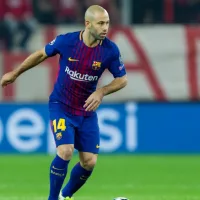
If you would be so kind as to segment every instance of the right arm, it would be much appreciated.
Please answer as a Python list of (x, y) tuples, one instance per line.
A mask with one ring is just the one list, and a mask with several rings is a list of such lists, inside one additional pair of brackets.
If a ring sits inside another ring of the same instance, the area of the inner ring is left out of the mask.
[(48, 59), (47, 53), (46, 55), (45, 49), (40, 49), (42, 50), (39, 50), (33, 53), (24, 60), (21, 65), (13, 70), (14, 74), (15, 74), (16, 78), (24, 72), (36, 66), (40, 63), (44, 61), (47, 57)]
[(60, 51), (64, 43), (63, 40), (64, 36), (60, 35), (61, 36), (57, 36), (53, 41), (46, 45), (44, 49), (39, 50), (32, 54), (23, 61), (23, 63), (16, 68), (10, 72), (7, 73), (2, 77), (1, 82), (2, 87), (4, 87), (11, 83), (13, 83), (16, 79), (19, 76), (24, 72), (34, 67), (49, 57), (53, 56), (57, 54), (60, 54)]
[(20, 75), (24, 72), (34, 67), (43, 61), (48, 57), (45, 51), (45, 49), (41, 49), (33, 53), (24, 60), (18, 67), (11, 71), (7, 73), (2, 77), (1, 82), (2, 87), (4, 87), (8, 85), (9, 84), (13, 83), (17, 78)]

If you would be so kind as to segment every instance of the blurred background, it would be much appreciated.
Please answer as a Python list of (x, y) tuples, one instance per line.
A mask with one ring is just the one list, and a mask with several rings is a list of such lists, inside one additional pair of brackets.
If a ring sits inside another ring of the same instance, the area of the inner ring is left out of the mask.
[[(75, 196), (77, 200), (100, 200), (112, 199), (117, 196), (124, 196), (136, 200), (200, 200), (200, 176), (199, 172), (200, 164), (200, 128), (199, 124), (200, 114), (199, 94), (200, 66), (200, 0), (0, 0), (0, 76), (11, 70), (19, 64), (31, 53), (38, 49), (42, 48), (59, 34), (84, 29), (84, 13), (88, 6), (95, 4), (103, 6), (110, 13), (111, 25), (108, 37), (119, 46), (127, 71), (129, 83), (127, 87), (120, 91), (106, 97), (98, 110), (99, 122), (101, 134), (101, 144), (99, 161), (92, 177), (80, 192)], [(16, 82), (4, 89), (0, 88), (0, 200), (34, 200), (46, 200), (48, 195), (48, 168), (56, 152), (49, 124), (47, 100), (55, 81), (58, 68), (58, 56), (47, 60), (35, 68), (20, 76)], [(99, 87), (112, 81), (112, 77), (106, 70), (99, 83)], [(78, 159), (75, 153), (70, 169)]]

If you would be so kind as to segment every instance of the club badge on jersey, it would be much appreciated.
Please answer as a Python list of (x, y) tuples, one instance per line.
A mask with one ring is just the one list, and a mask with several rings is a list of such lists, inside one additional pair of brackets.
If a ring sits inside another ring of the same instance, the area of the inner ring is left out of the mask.
[(99, 70), (101, 67), (101, 62), (95, 61), (93, 61), (92, 68), (94, 70)]

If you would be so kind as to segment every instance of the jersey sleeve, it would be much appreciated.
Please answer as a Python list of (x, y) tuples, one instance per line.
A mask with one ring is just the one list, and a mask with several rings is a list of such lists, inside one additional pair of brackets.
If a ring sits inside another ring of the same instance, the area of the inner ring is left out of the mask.
[(63, 44), (63, 35), (58, 35), (57, 37), (45, 46), (45, 51), (48, 57), (54, 56), (54, 55), (62, 53), (61, 52), (61, 51)]
[(112, 74), (114, 77), (115, 78), (124, 76), (126, 73), (125, 67), (123, 62), (121, 56), (120, 52), (117, 46), (115, 44), (115, 46), (112, 51), (113, 51), (113, 56), (112, 56), (109, 64), (108, 69)]

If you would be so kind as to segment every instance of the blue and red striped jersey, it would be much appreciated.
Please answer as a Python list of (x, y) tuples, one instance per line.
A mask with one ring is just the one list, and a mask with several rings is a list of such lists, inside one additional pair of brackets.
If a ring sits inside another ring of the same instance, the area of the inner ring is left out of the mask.
[(126, 73), (124, 65), (121, 59), (120, 53), (118, 48), (116, 44), (107, 38), (101, 41), (97, 46), (92, 48), (85, 45), (82, 37), (83, 31), (79, 31), (56, 36), (54, 40), (45, 46), (45, 50), (46, 54), (50, 57), (59, 54), (59, 70), (57, 79), (52, 92), (49, 98), (49, 102), (59, 102), (63, 104), (66, 111), (74, 115), (87, 116), (94, 114), (91, 112), (85, 111), (84, 105), (86, 100), (96, 89), (98, 81), (105, 69), (107, 69), (113, 74), (114, 78), (124, 76)]

